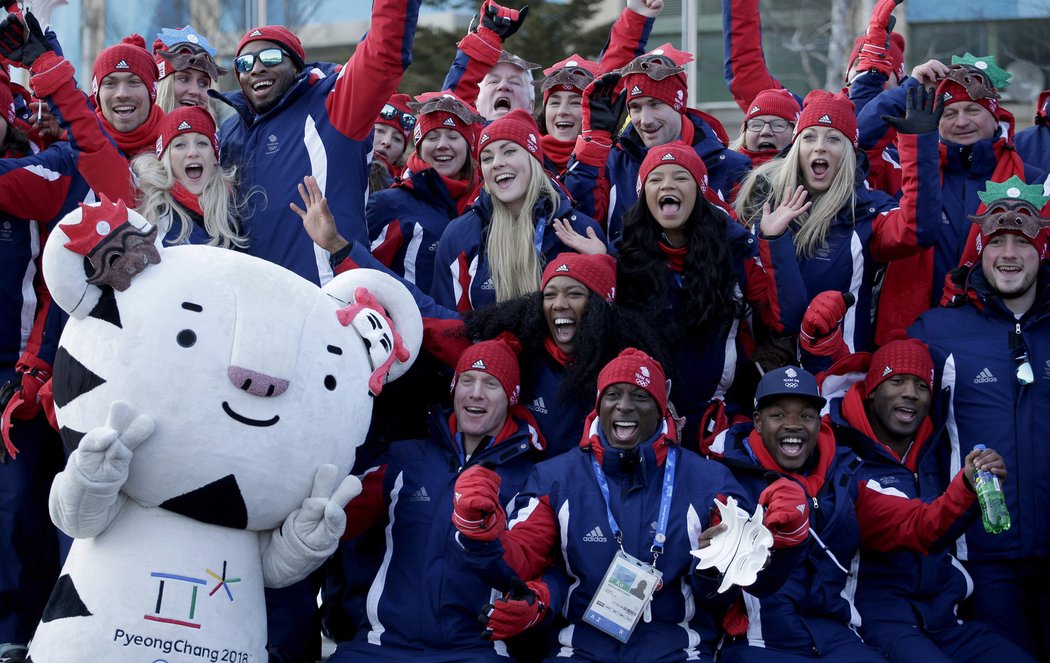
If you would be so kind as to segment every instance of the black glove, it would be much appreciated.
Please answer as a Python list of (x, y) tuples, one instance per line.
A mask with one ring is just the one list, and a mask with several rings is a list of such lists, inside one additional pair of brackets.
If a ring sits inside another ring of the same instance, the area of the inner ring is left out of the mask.
[(25, 24), (16, 14), (10, 13), (0, 24), (0, 55), (14, 62), (20, 63), (28, 68), (44, 53), (53, 50), (47, 41), (39, 23), (33, 14), (28, 12), (24, 14)]
[(616, 133), (626, 105), (626, 94), (622, 92), (616, 96), (615, 90), (622, 76), (616, 72), (609, 72), (600, 76), (589, 83), (583, 94), (582, 117), (582, 126), (584, 130), (593, 130), (606, 131), (611, 135)]
[(517, 32), (525, 20), (529, 7), (525, 6), (518, 10), (504, 7), (495, 3), (490, 0), (486, 0), (482, 7), (481, 25), (494, 32), (504, 41)]
[(924, 86), (920, 85), (908, 90), (905, 116), (901, 118), (886, 115), (882, 116), (883, 121), (896, 129), (899, 134), (924, 134), (938, 130), (938, 126), (944, 109), (944, 101), (942, 96), (937, 94), (935, 89), (927, 90)]

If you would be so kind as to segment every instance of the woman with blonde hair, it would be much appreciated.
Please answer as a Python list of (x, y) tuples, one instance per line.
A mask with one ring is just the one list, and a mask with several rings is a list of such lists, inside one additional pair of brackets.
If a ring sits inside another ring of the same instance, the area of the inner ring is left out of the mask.
[(541, 274), (546, 262), (567, 249), (555, 233), (554, 221), (564, 221), (583, 236), (602, 237), (602, 231), (596, 221), (574, 210), (566, 194), (543, 170), (543, 152), (539, 142), (540, 134), (533, 118), (524, 110), (517, 109), (486, 127), (479, 140), (481, 165), (484, 187), (476, 202), (467, 212), (450, 223), (443, 234), (437, 252), (431, 294), (439, 304), (463, 312), (526, 295), (539, 289)]
[(224, 169), (218, 165), (218, 143), (214, 119), (206, 109), (198, 106), (179, 107), (166, 116), (161, 124), (155, 154), (145, 153), (135, 158), (131, 165), (138, 184), (137, 211), (160, 228), (168, 245), (190, 243), (242, 249), (248, 245), (248, 239), (242, 232), (239, 224), (235, 196), (236, 168)]
[(208, 92), (227, 71), (215, 63), (216, 49), (190, 25), (180, 29), (165, 28), (157, 35), (153, 45), (153, 53), (159, 75), (157, 85), (157, 105), (166, 113), (182, 106), (199, 106), (208, 109), (210, 100)]
[(872, 321), (876, 300), (874, 293), (878, 275), (886, 262), (914, 254), (933, 243), (940, 214), (929, 210), (930, 190), (940, 183), (919, 175), (906, 179), (900, 202), (880, 191), (866, 188), (867, 159), (857, 153), (857, 124), (852, 102), (842, 94), (816, 90), (807, 96), (787, 154), (755, 169), (742, 184), (734, 204), (740, 220), (754, 227), (762, 243), (792, 242), (810, 302), (823, 291), (832, 291), (839, 297), (848, 292), (856, 302), (843, 318), (843, 337), (851, 352), (874, 350)]

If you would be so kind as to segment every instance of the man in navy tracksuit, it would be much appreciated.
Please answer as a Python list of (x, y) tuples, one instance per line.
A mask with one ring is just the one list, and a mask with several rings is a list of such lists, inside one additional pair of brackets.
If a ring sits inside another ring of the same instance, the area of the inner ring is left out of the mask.
[(345, 537), (356, 536), (375, 524), (385, 527), (386, 551), (367, 598), (367, 620), (353, 641), (340, 643), (329, 663), (386, 661), (412, 663), (453, 663), (463, 661), (506, 661), (509, 653), (503, 641), (485, 641), (478, 616), (484, 606), (512, 587), (495, 585), (463, 563), (452, 522), (453, 490), (457, 479), (466, 469), (486, 463), (503, 482), (498, 503), (507, 505), (521, 488), (544, 444), (529, 414), (516, 402), (520, 393), (517, 339), (507, 335), (469, 347), (459, 359), (453, 384), (453, 409), (433, 415), (430, 438), (394, 442), (387, 462), (365, 474), (363, 493), (346, 507), (349, 526)]
[[(914, 339), (891, 341), (870, 356), (860, 352), (839, 363), (845, 373), (867, 370), (865, 377), (852, 384), (843, 396), (832, 400), (829, 414), (837, 445), (849, 448), (863, 460), (856, 477), (875, 489), (890, 494), (930, 501), (942, 493), (948, 484), (949, 450), (943, 424), (936, 427), (928, 416), (933, 395), (933, 361), (922, 343)], [(957, 614), (958, 605), (972, 591), (972, 579), (946, 548), (940, 548), (923, 555), (909, 550), (882, 552), (862, 548), (855, 601), (862, 620), (860, 632), (868, 644), (879, 647), (892, 663), (934, 663), (975, 662), (988, 660), (1035, 661), (989, 625), (975, 621), (962, 623)], [(973, 519), (976, 509), (971, 509), (943, 538), (950, 543)]]
[(292, 270), (317, 284), (332, 278), (327, 254), (313, 244), (288, 204), (300, 200), (297, 188), (308, 174), (314, 176), (334, 215), (341, 235), (368, 246), (368, 235), (364, 215), (373, 128), (376, 116), (393, 93), (409, 65), (420, 0), (377, 0), (372, 9), (370, 30), (345, 65), (305, 62), (305, 52), (298, 37), (282, 26), (261, 26), (248, 31), (240, 41), (234, 63), (241, 90), (218, 96), (238, 111), (220, 127), (222, 166), (239, 166), (239, 197), (247, 201), (242, 224), (250, 239), (250, 253)]
[(981, 230), (977, 238), (978, 263), (958, 272), (959, 287), (963, 292), (954, 307), (929, 310), (909, 329), (910, 335), (926, 342), (933, 358), (939, 389), (949, 392), (947, 402), (935, 413), (946, 420), (951, 452), (951, 469), (957, 468), (960, 457), (979, 442), (1000, 452), (1010, 470), (1003, 487), (1012, 523), (1010, 530), (991, 535), (976, 521), (957, 542), (957, 553), (974, 579), (973, 616), (992, 624), (1038, 659), (1050, 660), (1050, 573), (1050, 525), (1043, 504), (1050, 491), (1050, 453), (1045, 444), (1045, 415), (1050, 409), (1050, 271), (1040, 263), (1046, 252), (1048, 221), (1038, 213), (1048, 201), (1039, 186), (1012, 179), (1001, 184), (988, 182), (982, 194), (987, 213), (972, 217)]

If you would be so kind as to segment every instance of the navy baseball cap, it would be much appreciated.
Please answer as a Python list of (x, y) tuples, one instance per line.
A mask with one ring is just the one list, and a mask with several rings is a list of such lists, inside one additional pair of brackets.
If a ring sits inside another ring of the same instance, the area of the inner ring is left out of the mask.
[(826, 399), (820, 395), (815, 377), (803, 369), (791, 366), (787, 366), (767, 372), (761, 379), (757, 388), (755, 396), (755, 410), (759, 410), (777, 397), (790, 396), (796, 396), (811, 400), (822, 408), (826, 403)]

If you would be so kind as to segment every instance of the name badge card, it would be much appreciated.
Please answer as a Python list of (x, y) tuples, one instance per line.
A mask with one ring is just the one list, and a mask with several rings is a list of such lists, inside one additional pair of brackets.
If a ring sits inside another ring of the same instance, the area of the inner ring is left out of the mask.
[(627, 642), (661, 581), (662, 573), (651, 566), (619, 550), (609, 567), (584, 616), (586, 622), (622, 642)]

